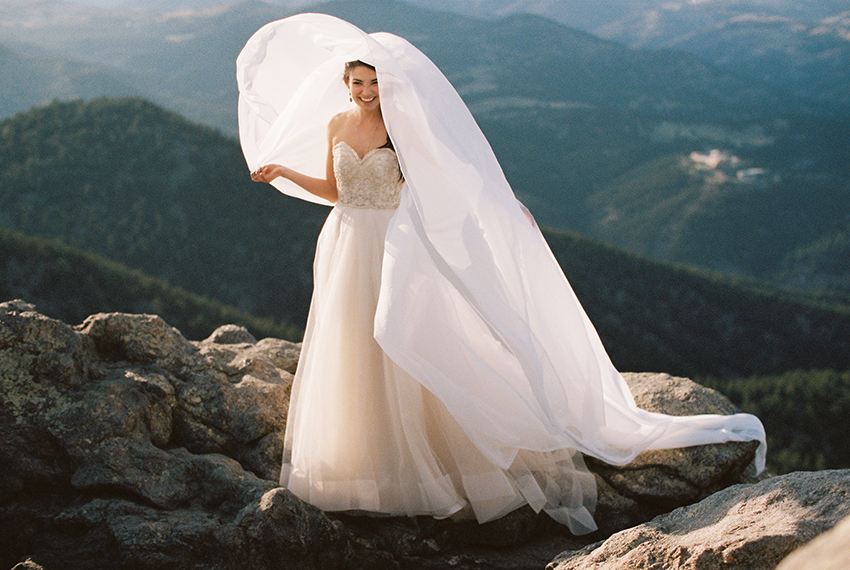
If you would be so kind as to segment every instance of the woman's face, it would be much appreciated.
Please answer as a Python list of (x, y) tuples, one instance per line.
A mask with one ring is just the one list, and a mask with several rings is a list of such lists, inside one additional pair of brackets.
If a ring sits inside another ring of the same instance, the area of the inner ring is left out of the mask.
[(352, 99), (361, 109), (370, 111), (378, 108), (379, 102), (378, 84), (376, 72), (364, 66), (357, 66), (350, 71), (348, 80), (346, 82), (351, 94)]

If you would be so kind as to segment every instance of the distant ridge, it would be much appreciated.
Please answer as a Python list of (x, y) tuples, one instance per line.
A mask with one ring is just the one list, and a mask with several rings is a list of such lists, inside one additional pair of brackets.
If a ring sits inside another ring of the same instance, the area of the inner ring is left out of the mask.
[(546, 230), (546, 239), (603, 340), (612, 359), (621, 370), (654, 370), (693, 377), (714, 376), (727, 378), (778, 373), (787, 370), (833, 369), (842, 371), (850, 369), (850, 346), (845, 339), (850, 337), (850, 307), (806, 293), (792, 293), (761, 282), (649, 260), (600, 243), (557, 230)]
[[(759, 18), (772, 9), (759, 2), (701, 2), (675, 11), (660, 0), (638, 2), (573, 3), (488, 1), (465, 2), (486, 11), (484, 19), (433, 9), (437, 7), (459, 10), (464, 2), (365, 0), (277, 6), (253, 0), (210, 10), (103, 10), (55, 1), (0, 5), (8, 60), (0, 56), (0, 76), (19, 109), (27, 92), (40, 94), (32, 103), (45, 101), (45, 83), (68, 89), (54, 89), (58, 97), (89, 97), (92, 88), (112, 82), (140, 91), (159, 105), (232, 134), (236, 131), (234, 60), (249, 36), (265, 23), (306, 9), (344, 17), (368, 31), (386, 30), (409, 38), (438, 64), (464, 97), (491, 143), (514, 190), (542, 224), (578, 232), (649, 257), (769, 280), (783, 287), (833, 291), (836, 298), (850, 299), (850, 162), (850, 113), (839, 110), (850, 89), (850, 46), (841, 33), (848, 25), (843, 17), (805, 23), (797, 32), (794, 17), (765, 22)], [(640, 50), (575, 28), (557, 14), (560, 21), (514, 11), (560, 10), (624, 24), (626, 31), (640, 31), (641, 17), (658, 11), (661, 22), (646, 32), (669, 34), (670, 41)], [(697, 171), (689, 157), (716, 151), (732, 157), (742, 166), (736, 170)], [(803, 18), (842, 4), (809, 2), (786, 8)], [(702, 51), (682, 35), (695, 20)], [(719, 51), (717, 43), (729, 40), (730, 51)], [(755, 15), (755, 20), (736, 18), (741, 13)], [(45, 63), (33, 64), (36, 52)]]
[[(55, 103), (0, 123), (0, 226), (40, 239), (56, 240), (143, 272), (169, 284), (276, 323), (303, 324), (311, 294), (311, 269), (316, 237), (329, 209), (282, 196), (268, 186), (251, 183), (237, 142), (210, 128), (199, 126), (143, 100), (129, 98)], [(783, 293), (757, 282), (725, 278), (650, 261), (564, 232), (546, 230), (546, 237), (617, 365), (621, 370), (660, 371), (692, 377), (707, 375), (727, 377), (772, 373), (798, 368), (850, 369), (850, 312), (811, 295)], [(63, 295), (51, 297), (54, 311), (79, 311), (62, 319), (70, 321), (97, 310), (139, 310), (138, 305), (74, 309), (81, 287), (62, 287)], [(26, 297), (25, 278), (11, 270), (6, 275), (18, 275), (19, 288), (7, 294)], [(66, 261), (68, 279), (89, 279), (74, 269), (79, 263)], [(58, 250), (48, 248), (39, 259), (64, 258)], [(192, 320), (184, 317), (167, 319), (175, 325)], [(52, 270), (49, 263), (36, 266), (42, 273)], [(5, 259), (15, 259), (15, 243)], [(153, 293), (141, 293), (142, 305)]]
[(299, 341), (302, 333), (298, 327), (268, 318), (259, 318), (152, 277), (119, 263), (49, 240), (35, 238), (0, 228), (0, 298), (7, 300), (20, 298), (35, 305), (39, 312), (70, 324), (80, 324), (88, 315), (100, 312), (115, 312), (156, 314), (181, 331), (188, 339), (203, 340), (222, 324), (235, 324), (244, 326), (257, 338), (272, 337)]

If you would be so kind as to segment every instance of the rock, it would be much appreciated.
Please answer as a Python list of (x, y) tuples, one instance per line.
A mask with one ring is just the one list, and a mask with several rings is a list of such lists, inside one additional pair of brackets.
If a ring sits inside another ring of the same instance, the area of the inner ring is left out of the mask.
[(295, 373), (301, 348), (301, 343), (294, 343), (279, 339), (267, 338), (258, 342), (253, 348), (246, 351), (246, 355), (254, 355), (266, 359), (271, 362), (277, 367), (294, 375)]
[(775, 570), (845, 570), (850, 568), (850, 549), (848, 545), (850, 541), (850, 517), (843, 520), (830, 530), (819, 536), (810, 542), (794, 551), (777, 566)]
[(26, 312), (33, 312), (36, 310), (34, 305), (20, 299), (16, 299), (0, 303), (0, 312), (6, 313), (13, 312), (21, 313)]
[(27, 560), (18, 564), (14, 566), (12, 570), (44, 570), (41, 566), (37, 564), (30, 559)]
[[(245, 532), (246, 550), (252, 567), (277, 568), (281, 561), (298, 561), (298, 567), (311, 568), (351, 567), (351, 563), (358, 557), (350, 542), (342, 524), (331, 521), (318, 509), (301, 501), (284, 489), (278, 488), (269, 491), (260, 498), (257, 504), (243, 510), (234, 524)], [(377, 558), (383, 553), (375, 552)]]
[(198, 350), (175, 329), (169, 326), (157, 315), (133, 315), (113, 313), (92, 315), (85, 320), (78, 328), (80, 333), (93, 340), (95, 346), (100, 356), (107, 361), (126, 361), (138, 364), (155, 364), (179, 376), (189, 367), (202, 366)]
[[(585, 458), (588, 466), (597, 476), (598, 498), (597, 510), (595, 518), (603, 534), (609, 534), (647, 521), (656, 515), (701, 500), (716, 491), (733, 484), (750, 481), (743, 473), (755, 456), (758, 442), (730, 442), (728, 443), (667, 450), (651, 450), (642, 453), (626, 466), (620, 467), (611, 466), (590, 457)], [(653, 373), (624, 373), (624, 377), (632, 392), (638, 407), (649, 411), (677, 415), (718, 414), (728, 415), (739, 411), (727, 398), (718, 392), (695, 383), (688, 379)]]
[(215, 333), (210, 337), (197, 344), (202, 354), (217, 359), (222, 371), (229, 374), (235, 374), (240, 370), (253, 365), (259, 360), (269, 363), (275, 367), (278, 371), (282, 370), (294, 375), (300, 353), (301, 344), (279, 339), (266, 338), (258, 342), (215, 342)]
[[(489, 524), (417, 517), (370, 517), (323, 513), (278, 487), (287, 406), (301, 345), (275, 339), (256, 340), (238, 327), (224, 326), (202, 342), (190, 342), (156, 315), (94, 314), (76, 328), (48, 318), (23, 301), (0, 303), (0, 527), (0, 567), (10, 567), (26, 559), (45, 568), (200, 568), (226, 570), (250, 567), (262, 570), (281, 568), (541, 568), (561, 551), (586, 545), (592, 538), (576, 538), (548, 518), (525, 507)], [(604, 529), (592, 539), (686, 503), (740, 479), (740, 473), (752, 457), (752, 444), (732, 444), (711, 449), (652, 452), (624, 470), (595, 463), (600, 489), (598, 519)], [(733, 410), (723, 397), (685, 380), (666, 376), (626, 375), (645, 405), (691, 413)]]
[[(244, 357), (239, 349), (227, 358), (251, 363), (221, 372), (226, 364), (200, 350), (155, 315), (95, 314), (76, 329), (36, 313), (31, 305), (14, 301), (0, 305), (0, 520), (5, 533), (0, 539), (0, 563), (9, 567), (29, 553), (35, 563), (48, 566), (99, 568), (132, 565), (142, 568), (181, 567), (233, 559), (229, 567), (238, 568), (245, 562), (234, 553), (248, 540), (248, 529), (232, 522), (247, 508), (259, 508), (260, 498), (278, 483), (256, 476), (279, 470), (282, 432), (292, 376), (266, 360), (261, 350)], [(249, 468), (239, 462), (241, 457), (251, 457)], [(226, 545), (221, 529), (230, 528)]]
[(795, 473), (748, 485), (737, 485), (716, 493), (700, 502), (657, 517), (652, 521), (618, 533), (604, 541), (577, 551), (564, 553), (547, 566), (547, 570), (634, 570), (647, 568), (693, 570), (727, 570), (731, 568), (745, 568), (749, 570), (772, 570), (790, 552), (833, 526), (850, 512), (850, 470)]
[(254, 344), (257, 342), (255, 337), (244, 327), (230, 324), (218, 327), (203, 343), (221, 344), (225, 345), (230, 344)]

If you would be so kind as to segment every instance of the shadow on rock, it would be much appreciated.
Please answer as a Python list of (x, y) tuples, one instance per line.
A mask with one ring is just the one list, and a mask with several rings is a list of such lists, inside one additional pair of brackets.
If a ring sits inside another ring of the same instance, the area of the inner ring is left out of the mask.
[[(0, 303), (0, 524), (0, 566), (39, 565), (47, 570), (112, 568), (297, 569), (332, 568), (542, 568), (561, 551), (579, 548), (610, 533), (651, 519), (655, 515), (698, 500), (743, 479), (742, 471), (752, 458), (754, 447), (748, 443), (645, 454), (625, 470), (591, 462), (601, 488), (597, 518), (603, 530), (589, 537), (570, 537), (565, 528), (525, 507), (489, 524), (418, 518), (329, 515), (304, 503), (278, 485), (287, 407), (300, 345), (276, 339), (257, 340), (244, 329), (227, 325), (202, 342), (190, 342), (156, 315), (96, 314), (75, 328), (40, 314), (24, 301)], [(672, 413), (687, 401), (685, 413), (734, 412), (723, 396), (684, 380), (662, 375), (627, 375), (640, 404)]]

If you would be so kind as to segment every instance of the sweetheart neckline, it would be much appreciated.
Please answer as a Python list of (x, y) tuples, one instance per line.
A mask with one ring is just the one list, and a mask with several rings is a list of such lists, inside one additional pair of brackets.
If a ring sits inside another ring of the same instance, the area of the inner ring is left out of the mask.
[(359, 162), (363, 162), (374, 153), (381, 150), (387, 150), (392, 152), (396, 152), (392, 149), (384, 146), (375, 148), (370, 150), (366, 154), (361, 157), (357, 151), (348, 143), (345, 141), (341, 140), (334, 144), (334, 148), (343, 145), (350, 150)]

